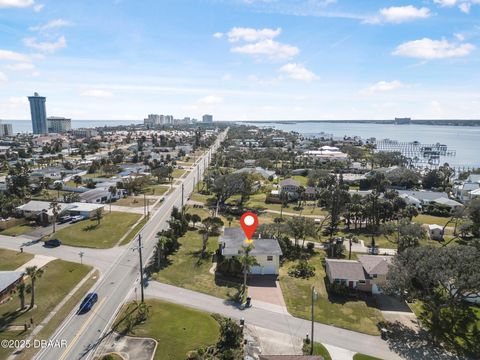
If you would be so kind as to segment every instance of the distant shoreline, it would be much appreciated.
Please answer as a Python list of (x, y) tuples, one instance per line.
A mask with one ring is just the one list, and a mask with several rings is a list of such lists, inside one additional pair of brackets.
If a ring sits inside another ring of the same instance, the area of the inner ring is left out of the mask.
[[(368, 124), (395, 124), (395, 123), (395, 120), (266, 120), (258, 121), (247, 120), (243, 121), (236, 121), (242, 123), (256, 124), (261, 123), (284, 124), (309, 123), (352, 123), (361, 124), (359, 123)], [(467, 120), (463, 119), (453, 120), (440, 120), (442, 119), (434, 120), (413, 120), (413, 118), (409, 124), (396, 124), (396, 125), (400, 126), (417, 125), (432, 125), (436, 126), (440, 125), (445, 126), (480, 126), (480, 120)]]

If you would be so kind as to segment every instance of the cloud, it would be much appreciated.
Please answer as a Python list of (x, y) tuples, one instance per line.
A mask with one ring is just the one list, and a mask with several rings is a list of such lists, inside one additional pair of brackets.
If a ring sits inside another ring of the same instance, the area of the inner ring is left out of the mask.
[(28, 56), (17, 52), (15, 52), (8, 50), (4, 50), (0, 49), (0, 60), (8, 60), (22, 62), (30, 62), (31, 60)]
[(217, 105), (222, 103), (223, 101), (223, 97), (213, 95), (209, 95), (198, 100), (198, 104), (205, 105)]
[(463, 34), (459, 33), (455, 33), (454, 35), (456, 39), (460, 41), (464, 41), (465, 40), (465, 36)]
[(0, 8), (24, 8), (29, 7), (35, 4), (35, 0), (0, 0)]
[(0, 85), (7, 82), (8, 80), (7, 76), (2, 72), (0, 72)]
[(255, 43), (245, 45), (232, 48), (230, 52), (251, 55), (258, 58), (265, 57), (271, 60), (284, 60), (289, 59), (299, 54), (299, 49), (294, 46), (280, 43), (270, 39), (266, 39)]
[(39, 51), (49, 53), (53, 53), (60, 49), (64, 48), (67, 46), (65, 36), (60, 36), (57, 41), (51, 42), (38, 42), (34, 37), (22, 39), (25, 46), (35, 49)]
[(364, 22), (374, 24), (385, 23), (402, 23), (419, 19), (424, 19), (430, 17), (431, 15), (430, 9), (426, 7), (418, 8), (409, 4), (408, 6), (403, 6), (384, 8), (380, 9), (378, 15)]
[(214, 37), (218, 39), (222, 38), (224, 34), (221, 32), (217, 32), (213, 34), (213, 38)]
[(435, 3), (443, 7), (451, 7), (456, 5), (457, 4), (457, 0), (434, 0), (434, 4)]
[(237, 42), (242, 40), (246, 42), (255, 42), (267, 39), (272, 39), (278, 36), (282, 32), (281, 28), (273, 29), (266, 28), (262, 29), (246, 28), (238, 27), (234, 27), (227, 33), (228, 41), (233, 42)]
[(22, 96), (20, 97), (10, 97), (7, 102), (9, 102), (7, 103), (14, 106), (18, 105), (21, 105), (28, 104), (27, 98), (26, 96)]
[(33, 7), (33, 8), (35, 12), (39, 12), (46, 6), (43, 4), (38, 4)]
[(79, 95), (87, 97), (105, 98), (109, 98), (113, 97), (113, 93), (109, 91), (105, 90), (97, 89), (90, 89), (84, 91)]
[(388, 92), (391, 91), (399, 89), (405, 87), (405, 85), (401, 82), (397, 80), (392, 80), (394, 81), (380, 81), (369, 86), (361, 91), (360, 93), (364, 94), (369, 95), (376, 93)]
[(318, 77), (311, 71), (305, 68), (302, 64), (292, 63), (288, 63), (280, 68), (279, 71), (283, 73), (288, 77), (292, 79), (309, 82), (318, 79)]
[(4, 67), (10, 70), (17, 71), (31, 71), (35, 69), (35, 66), (31, 63), (16, 63), (18, 64), (13, 64), (7, 65)]
[(474, 45), (468, 43), (462, 44), (452, 43), (445, 39), (439, 40), (433, 40), (428, 38), (424, 38), (419, 40), (409, 41), (399, 45), (392, 53), (393, 55), (400, 56), (424, 59), (428, 60), (433, 59), (437, 59), (459, 57), (467, 56), (469, 54), (475, 49)]
[(58, 28), (70, 26), (73, 25), (69, 21), (62, 19), (57, 19), (49, 21), (45, 24), (31, 27), (29, 27), (29, 30), (34, 31), (43, 31)]
[(464, 14), (469, 14), (471, 9), (472, 5), (480, 4), (480, 0), (434, 0), (434, 3), (438, 4), (441, 7), (449, 7), (458, 6), (461, 12), (466, 13)]

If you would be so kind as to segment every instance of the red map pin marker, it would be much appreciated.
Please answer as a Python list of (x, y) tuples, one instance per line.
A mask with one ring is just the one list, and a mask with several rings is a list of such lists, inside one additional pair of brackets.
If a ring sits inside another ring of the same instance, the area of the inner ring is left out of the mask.
[(251, 240), (252, 237), (258, 225), (258, 219), (257, 215), (251, 212), (246, 212), (241, 216), (240, 220), (240, 224), (247, 238), (247, 240)]

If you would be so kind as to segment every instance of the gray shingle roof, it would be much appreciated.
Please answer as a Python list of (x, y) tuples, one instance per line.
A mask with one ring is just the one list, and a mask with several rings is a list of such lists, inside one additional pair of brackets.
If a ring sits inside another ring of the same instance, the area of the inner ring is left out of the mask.
[(388, 271), (388, 267), (391, 262), (393, 257), (391, 256), (364, 255), (358, 255), (358, 259), (367, 273), (371, 275), (374, 274), (381, 275), (385, 275)]
[(400, 194), (404, 194), (415, 198), (421, 201), (424, 201), (429, 202), (434, 201), (440, 198), (447, 198), (448, 200), (448, 196), (445, 192), (425, 191), (416, 191), (402, 190), (398, 190), (399, 195)]
[(329, 269), (330, 269), (330, 273), (333, 279), (345, 279), (354, 281), (365, 280), (365, 275), (364, 270), (361, 263), (357, 261), (347, 260), (330, 259), (326, 259), (326, 263)]
[[(244, 245), (245, 235), (241, 228), (225, 228), (224, 234), (219, 237), (219, 243), (223, 245), (222, 254), (226, 256), (237, 256), (242, 249), (242, 245)], [(253, 243), (254, 248), (249, 254), (253, 256), (260, 255), (282, 255), (282, 252), (277, 240), (275, 239), (254, 239)]]
[(300, 185), (296, 180), (289, 178), (291, 179), (286, 179), (282, 181), (279, 183), (280, 187), (287, 186), (294, 186), (299, 187)]
[(24, 273), (21, 271), (0, 271), (0, 292), (1, 292), (14, 283), (23, 276)]

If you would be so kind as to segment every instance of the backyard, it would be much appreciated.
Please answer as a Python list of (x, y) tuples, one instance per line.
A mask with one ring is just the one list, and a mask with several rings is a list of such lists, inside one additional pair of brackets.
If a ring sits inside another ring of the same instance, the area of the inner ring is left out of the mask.
[[(127, 334), (131, 336), (152, 338), (158, 341), (154, 359), (161, 360), (184, 360), (188, 352), (202, 347), (215, 344), (219, 336), (219, 326), (217, 322), (210, 314), (175, 304), (157, 300), (147, 300), (146, 303), (149, 308), (149, 314), (147, 320), (143, 323), (137, 325)], [(116, 323), (120, 321), (134, 308), (135, 304), (127, 304), (122, 310), (117, 318)], [(121, 321), (116, 331), (122, 332), (125, 328)]]
[(141, 218), (140, 214), (117, 212), (105, 213), (99, 224), (96, 220), (87, 220), (81, 221), (66, 228), (60, 230), (55, 233), (50, 235), (49, 238), (56, 238), (60, 240), (66, 245), (96, 248), (109, 248), (114, 246), (130, 228)]

